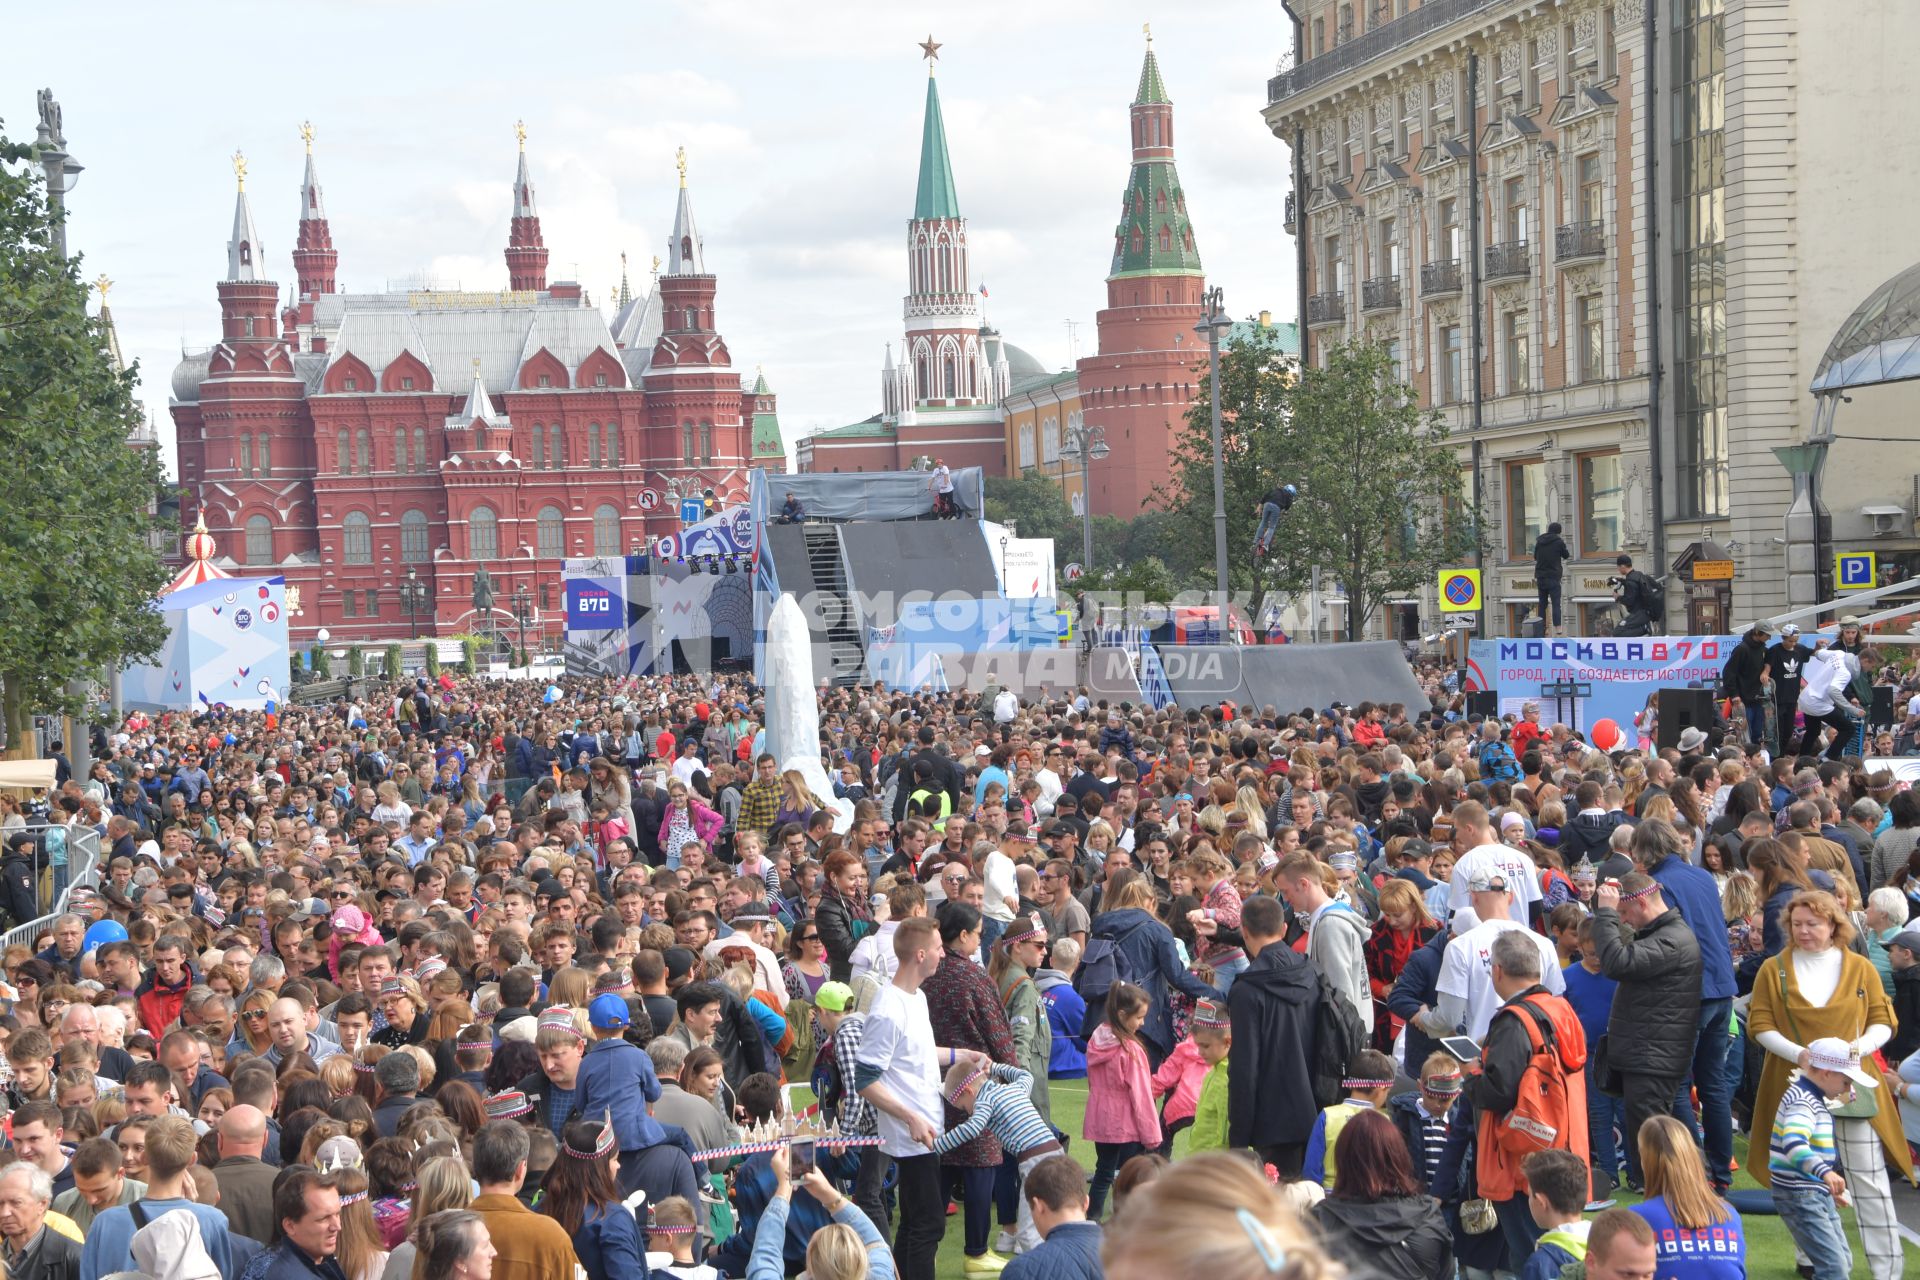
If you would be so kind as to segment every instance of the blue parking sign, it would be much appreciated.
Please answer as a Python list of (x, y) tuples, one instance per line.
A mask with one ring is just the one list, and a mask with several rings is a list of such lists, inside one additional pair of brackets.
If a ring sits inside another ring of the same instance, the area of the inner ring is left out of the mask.
[(1835, 583), (1837, 591), (1854, 591), (1872, 588), (1876, 582), (1876, 553), (1837, 553), (1835, 557)]
[(690, 524), (697, 523), (705, 517), (705, 504), (701, 498), (693, 497), (680, 500), (680, 518), (683, 524)]

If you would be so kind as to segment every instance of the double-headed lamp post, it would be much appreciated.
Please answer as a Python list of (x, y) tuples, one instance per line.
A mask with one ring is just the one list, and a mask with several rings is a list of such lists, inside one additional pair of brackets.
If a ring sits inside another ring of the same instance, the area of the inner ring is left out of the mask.
[(531, 598), (525, 586), (521, 585), (515, 588), (512, 598), (513, 610), (518, 629), (521, 662), (530, 664), (530, 659), (527, 653), (525, 639), (526, 626), (531, 607)]
[(409, 624), (409, 638), (417, 638), (417, 613), (425, 604), (426, 586), (419, 579), (416, 568), (409, 567), (399, 587), (401, 602), (407, 613)]
[(1205, 313), (1195, 329), (1208, 343), (1210, 379), (1209, 388), (1214, 500), (1216, 590), (1220, 599), (1219, 623), (1223, 636), (1227, 635), (1229, 596), (1227, 545), (1227, 516), (1224, 503), (1220, 343), (1232, 324), (1224, 309), (1222, 288), (1215, 286), (1203, 294)]
[(1081, 512), (1083, 523), (1083, 572), (1091, 573), (1093, 563), (1089, 466), (1091, 461), (1102, 460), (1110, 456), (1111, 450), (1105, 439), (1103, 427), (1070, 422), (1066, 429), (1060, 455), (1062, 459), (1078, 462), (1081, 476)]

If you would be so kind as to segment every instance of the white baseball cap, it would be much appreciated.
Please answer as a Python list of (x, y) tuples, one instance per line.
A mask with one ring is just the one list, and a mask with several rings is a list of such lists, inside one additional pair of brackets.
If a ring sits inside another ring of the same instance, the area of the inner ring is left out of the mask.
[(1879, 1082), (1862, 1067), (1859, 1050), (1847, 1041), (1829, 1037), (1814, 1040), (1808, 1047), (1809, 1065), (1818, 1070), (1839, 1072), (1857, 1084), (1870, 1088), (1876, 1088)]

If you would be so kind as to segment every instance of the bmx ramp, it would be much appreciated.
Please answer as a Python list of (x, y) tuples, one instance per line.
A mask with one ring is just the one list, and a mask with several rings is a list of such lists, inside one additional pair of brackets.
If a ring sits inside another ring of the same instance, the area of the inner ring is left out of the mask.
[(1114, 706), (1127, 702), (1135, 708), (1144, 707), (1146, 700), (1127, 651), (1119, 647), (1097, 646), (1090, 651), (1088, 670), (1088, 688), (1091, 699), (1096, 703), (1103, 701)]
[(766, 528), (767, 548), (772, 557), (776, 576), (781, 592), (794, 594), (796, 600), (805, 601), (816, 589), (804, 536), (804, 525), (768, 524)]
[(1266, 646), (1156, 646), (1176, 702), (1183, 709), (1205, 709), (1228, 700), (1238, 707), (1262, 708), (1269, 705), (1284, 713), (1306, 709), (1323, 709), (1336, 700), (1351, 706), (1361, 701), (1400, 702), (1417, 709), (1428, 702), (1396, 642), (1379, 641), (1335, 644), (1293, 644)]
[[(899, 620), (898, 602), (909, 593), (956, 596), (974, 600), (993, 598), (1000, 594), (996, 566), (978, 522), (967, 520), (938, 520), (934, 521), (852, 522), (838, 527), (850, 574), (850, 587), (857, 593), (867, 624), (883, 628)], [(776, 561), (782, 575), (781, 586), (786, 589), (785, 566)]]

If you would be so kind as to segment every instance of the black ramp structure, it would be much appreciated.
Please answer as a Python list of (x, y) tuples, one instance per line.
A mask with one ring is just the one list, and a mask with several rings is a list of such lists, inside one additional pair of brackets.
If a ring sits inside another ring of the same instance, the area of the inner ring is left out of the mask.
[[(972, 600), (990, 599), (1000, 593), (995, 563), (978, 522), (964, 520), (850, 523), (838, 527), (851, 577), (849, 585), (858, 594), (865, 618), (871, 626), (891, 626), (898, 618), (898, 602), (909, 593), (929, 593), (935, 597), (950, 594)], [(787, 588), (784, 563), (777, 560), (783, 590)]]
[(1118, 647), (1096, 646), (1089, 653), (1088, 689), (1091, 700), (1096, 703), (1105, 700), (1111, 707), (1126, 702), (1137, 708), (1145, 706), (1145, 698), (1127, 651)]
[(1237, 707), (1273, 707), (1282, 713), (1326, 707), (1336, 700), (1350, 706), (1362, 701), (1401, 703), (1416, 711), (1429, 705), (1398, 643), (1390, 641), (1258, 646), (1155, 646), (1178, 706), (1202, 710), (1229, 701)]
[(802, 525), (769, 524), (766, 528), (766, 546), (773, 559), (775, 574), (781, 591), (804, 601), (815, 589)]

